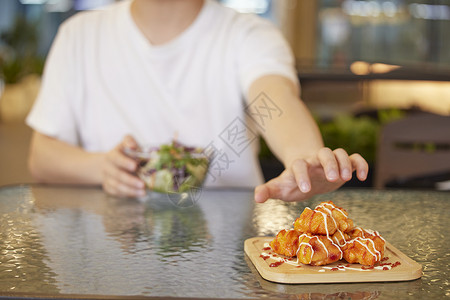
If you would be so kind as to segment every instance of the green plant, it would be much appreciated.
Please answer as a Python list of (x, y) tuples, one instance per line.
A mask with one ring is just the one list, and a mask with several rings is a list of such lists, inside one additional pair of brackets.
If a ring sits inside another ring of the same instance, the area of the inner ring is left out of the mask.
[(38, 56), (37, 52), (39, 37), (37, 29), (37, 24), (29, 22), (23, 17), (17, 17), (13, 25), (9, 31), (4, 32), (0, 35), (1, 41), (5, 49), (0, 55), (0, 75), (6, 83), (15, 83), (17, 82), (26, 75), (34, 73), (37, 74), (41, 74), (43, 69), (44, 62), (44, 58)]
[(369, 161), (373, 162), (375, 159), (375, 152), (379, 127), (379, 123), (375, 120), (368, 117), (354, 117), (350, 115), (338, 115), (333, 121), (324, 123), (319, 122), (319, 126), (326, 146), (332, 149), (340, 148), (344, 148), (349, 154), (354, 153), (359, 153)]
[(325, 122), (317, 121), (323, 137), (325, 145), (331, 149), (344, 148), (349, 154), (354, 153), (360, 153), (369, 163), (373, 163), (375, 160), (379, 134), (381, 127), (385, 124), (401, 118), (406, 114), (402, 111), (397, 109), (387, 109), (377, 111), (377, 118), (372, 118), (368, 116), (355, 116), (348, 114), (337, 115), (331, 122)]
[[(330, 121), (322, 121), (317, 117), (315, 118), (321, 132), (325, 145), (331, 149), (342, 148), (346, 150), (349, 154), (356, 153), (360, 154), (370, 163), (375, 162), (379, 134), (381, 127), (385, 124), (404, 117), (405, 113), (401, 110), (397, 109), (384, 109), (377, 112), (377, 118), (366, 116), (354, 116), (350, 114), (342, 114), (337, 116)], [(268, 161), (275, 158), (264, 139), (260, 137), (260, 148), (259, 159)]]
[(263, 160), (269, 160), (273, 158), (274, 158), (274, 156), (271, 151), (263, 137), (260, 137), (259, 140), (260, 145), (259, 154), (259, 158)]

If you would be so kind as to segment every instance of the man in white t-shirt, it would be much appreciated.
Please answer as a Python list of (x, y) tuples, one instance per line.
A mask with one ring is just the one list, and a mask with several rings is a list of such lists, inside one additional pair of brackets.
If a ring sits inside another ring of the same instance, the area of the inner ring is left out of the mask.
[[(299, 87), (294, 66), (294, 59), (289, 47), (278, 30), (268, 22), (255, 16), (240, 14), (211, 0), (129, 0), (114, 4), (103, 10), (79, 13), (61, 26), (48, 57), (43, 77), (42, 89), (26, 122), (34, 129), (29, 161), (30, 169), (34, 177), (43, 182), (103, 185), (105, 192), (119, 196), (143, 196), (145, 184), (134, 175), (137, 166), (135, 161), (122, 152), (125, 147), (135, 148), (140, 144), (160, 145), (176, 138), (182, 144), (213, 149), (216, 154), (206, 181), (206, 186), (235, 187), (255, 187), (255, 200), (262, 203), (269, 198), (278, 198), (288, 201), (303, 200), (315, 194), (335, 190), (352, 177), (352, 172), (356, 170), (359, 180), (365, 180), (368, 170), (367, 162), (358, 154), (349, 155), (342, 149), (331, 150), (324, 147), (319, 131), (303, 102), (299, 98)], [(284, 164), (287, 169), (278, 177), (264, 184), (257, 159), (259, 134), (263, 135), (271, 149)]]

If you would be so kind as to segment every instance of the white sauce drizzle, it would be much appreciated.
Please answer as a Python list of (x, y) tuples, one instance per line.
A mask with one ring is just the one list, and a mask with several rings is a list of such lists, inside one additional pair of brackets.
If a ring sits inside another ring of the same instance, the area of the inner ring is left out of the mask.
[[(383, 248), (383, 252), (387, 251), (386, 250), (386, 240), (380, 235), (378, 231), (376, 231), (369, 229), (363, 229), (360, 227), (355, 227), (354, 231), (355, 230), (357, 230), (361, 231), (361, 234), (364, 239), (369, 239), (371, 242), (373, 246), (373, 247), (377, 254), (376, 257), (377, 260), (381, 260), (381, 252), (379, 252), (376, 248), (373, 240), (367, 237), (369, 235), (372, 237), (378, 237), (383, 240), (384, 244)], [(352, 242), (356, 239), (353, 239), (345, 244)], [(378, 257), (379, 255), (379, 259)]]
[(340, 208), (336, 207), (334, 207), (334, 209), (341, 213), (343, 216), (347, 218), (348, 216), (348, 214), (344, 213)]
[[(313, 258), (315, 252), (311, 244), (305, 242), (301, 242), (300, 244), (299, 242), (299, 247), (296, 253), (297, 259), (297, 263), (299, 263), (299, 257), (298, 252), (299, 252), (302, 245), (309, 246), (312, 252), (311, 257), (308, 263), (309, 265), (312, 261), (312, 257)], [(300, 238), (304, 236), (310, 237), (307, 234), (303, 233), (304, 234), (300, 235), (298, 239), (300, 243)]]
[[(318, 205), (314, 211), (323, 213), (324, 212), (319, 211), (318, 208), (321, 208), (327, 211), (329, 216), (330, 216), (334, 223), (336, 228), (338, 228), (338, 226), (335, 219), (334, 218), (332, 214), (332, 211), (329, 209), (321, 205), (319, 205), (319, 207)], [(326, 220), (325, 216), (324, 219)]]
[(299, 265), (298, 262), (296, 262), (289, 260), (289, 259), (278, 256), (274, 256), (274, 255), (270, 253), (262, 252), (261, 255), (263, 256), (267, 256), (271, 259), (276, 260), (274, 261), (286, 263), (294, 266), (298, 266)]
[(336, 269), (340, 271), (352, 270), (353, 271), (362, 271), (381, 270), (385, 270), (386, 267), (388, 270), (392, 269), (392, 266), (388, 265), (384, 265), (382, 266), (378, 266), (363, 268), (357, 268), (349, 266), (350, 267), (344, 266), (337, 266), (333, 267), (329, 266), (322, 266), (321, 268), (329, 270), (333, 269), (336, 270)]
[(363, 231), (363, 232), (368, 234), (374, 236), (376, 235), (375, 231), (374, 231), (370, 229), (366, 229), (361, 231)]
[(341, 210), (341, 209), (330, 203), (324, 203), (318, 206), (321, 207), (328, 205), (332, 207), (332, 209), (336, 210), (342, 214), (343, 216), (347, 218), (348, 215)]
[(374, 241), (372, 239), (368, 239), (372, 245), (374, 250), (376, 254), (376, 261), (380, 261), (382, 257), (381, 258), (381, 253), (376, 249)]
[[(369, 229), (364, 230), (373, 236), (379, 237), (384, 243), (383, 248), (383, 252), (387, 251), (386, 250), (386, 240), (380, 235), (378, 231), (374, 231)], [(381, 258), (381, 253), (380, 256)]]
[[(339, 246), (335, 244), (333, 240), (330, 237), (328, 229), (327, 218), (327, 214), (317, 210), (313, 210), (316, 212), (322, 214), (322, 215), (324, 219), (325, 226), (327, 239), (339, 250), (340, 254), (340, 259), (344, 258), (343, 257), (343, 252)], [(328, 251), (325, 245), (318, 239), (324, 247), (327, 253), (327, 258), (328, 256)], [(334, 221), (335, 225), (336, 223), (336, 222), (332, 216), (329, 217)], [(337, 229), (337, 224), (336, 227)]]
[[(353, 240), (357, 242), (367, 249), (368, 252), (378, 260), (378, 255), (374, 254), (369, 248), (368, 246), (360, 241), (361, 240), (367, 241), (367, 240), (372, 242), (373, 244), (373, 241), (372, 240), (367, 238), (361, 239), (357, 239), (359, 238)], [(381, 258), (381, 255), (375, 248), (374, 246), (374, 250), (379, 253)]]
[(354, 227), (353, 231), (354, 231), (358, 230), (362, 232), (362, 233), (364, 237), (364, 232), (361, 227)]
[[(316, 210), (314, 210), (314, 212), (319, 213), (323, 216), (325, 225), (326, 235), (329, 236), (328, 226), (327, 221), (327, 214), (324, 213), (320, 211)], [(334, 220), (333, 217), (332, 219)]]
[(374, 236), (376, 236), (380, 238), (385, 242), (386, 242), (384, 238), (380, 235), (378, 231), (374, 231), (369, 229), (365, 230), (369, 232), (369, 233), (372, 232)]
[(316, 236), (313, 238), (317, 238), (318, 242), (322, 245), (326, 252), (326, 255), (328, 258), (329, 252), (324, 243)]
[(342, 238), (342, 239), (344, 242), (341, 246), (341, 244), (338, 239), (339, 238), (335, 237), (335, 242), (340, 246), (338, 247), (342, 247), (346, 244), (346, 240), (345, 237), (342, 232), (342, 230), (341, 232), (338, 228), (337, 232), (338, 231)]

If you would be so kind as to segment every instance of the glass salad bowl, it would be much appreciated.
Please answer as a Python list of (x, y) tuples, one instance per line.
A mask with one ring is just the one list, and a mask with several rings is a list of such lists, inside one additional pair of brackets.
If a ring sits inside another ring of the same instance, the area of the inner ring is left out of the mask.
[(146, 146), (141, 146), (137, 149), (125, 149), (125, 153), (138, 161), (137, 175), (145, 182), (147, 188), (154, 192), (176, 194), (185, 193), (199, 190), (203, 184), (209, 167), (209, 157), (205, 154), (201, 148), (188, 147), (176, 142), (169, 144), (162, 145), (158, 147)]

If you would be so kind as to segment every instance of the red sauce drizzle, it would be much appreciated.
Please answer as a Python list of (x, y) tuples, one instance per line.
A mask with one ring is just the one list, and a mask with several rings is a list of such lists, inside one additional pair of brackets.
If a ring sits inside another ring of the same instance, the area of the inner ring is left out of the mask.
[(338, 268), (334, 267), (330, 269), (332, 270), (330, 271), (335, 271), (340, 270)]
[(284, 263), (281, 261), (279, 261), (277, 262), (272, 263), (268, 266), (271, 267), (277, 267), (281, 265), (282, 264)]
[(271, 257), (269, 256), (265, 256), (261, 254), (260, 257), (264, 259), (265, 260), (266, 260)]
[(389, 270), (389, 268), (387, 267), (383, 267), (383, 270)]
[(271, 250), (271, 247), (264, 247), (262, 250), (266, 251)]
[(392, 268), (396, 267), (402, 264), (398, 261), (396, 262), (393, 264), (392, 263)]

